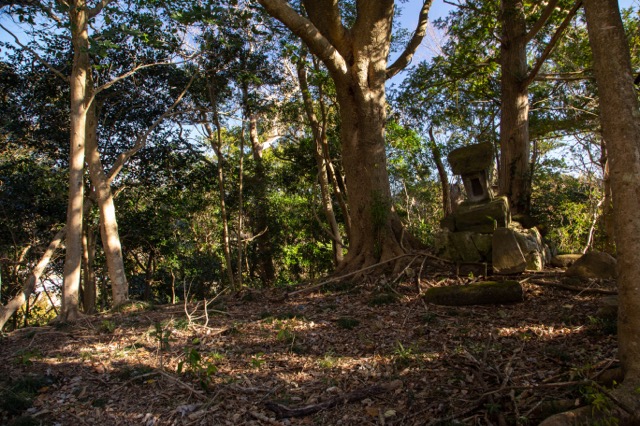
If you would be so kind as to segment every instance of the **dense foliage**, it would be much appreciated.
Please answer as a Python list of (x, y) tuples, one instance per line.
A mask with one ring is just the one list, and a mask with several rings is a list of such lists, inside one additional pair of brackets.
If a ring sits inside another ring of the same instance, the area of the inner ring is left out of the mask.
[[(193, 297), (208, 297), (236, 286), (286, 285), (319, 278), (333, 269), (336, 238), (349, 245), (348, 212), (341, 204), (344, 189), (335, 88), (318, 62), (306, 62), (307, 53), (260, 10), (243, 2), (225, 2), (206, 8), (189, 5), (129, 4), (111, 2), (91, 33), (92, 74), (96, 85), (114, 82), (96, 95), (99, 148), (107, 169), (150, 128), (144, 147), (132, 158), (112, 184), (131, 297), (162, 303)], [(0, 253), (2, 305), (17, 293), (54, 233), (64, 225), (69, 126), (68, 85), (51, 68), (67, 76), (73, 55), (69, 42), (44, 15), (25, 24), (25, 10), (7, 8), (0, 21), (19, 28), (20, 45), (10, 36), (0, 47)], [(442, 216), (442, 191), (433, 156), (435, 147), (445, 155), (460, 145), (488, 141), (498, 147), (499, 101), (499, 72), (495, 2), (467, 1), (435, 25), (443, 34), (440, 54), (413, 67), (393, 95), (387, 131), (389, 170), (395, 206), (407, 229), (426, 244), (431, 243)], [(605, 248), (603, 208), (605, 162), (596, 116), (597, 99), (591, 74), (591, 61), (583, 17), (576, 17), (530, 89), (533, 186), (532, 212), (551, 246), (559, 252), (580, 252), (587, 246)], [(314, 152), (317, 146), (302, 100), (296, 68), (302, 62), (309, 75), (309, 93), (327, 142), (326, 152), (332, 207), (342, 235), (332, 235), (325, 219)], [(95, 209), (85, 218), (86, 250), (99, 290), (99, 309), (109, 308), (109, 283), (101, 250), (98, 214)], [(635, 59), (640, 62), (640, 18), (636, 9), (623, 13)], [(59, 292), (61, 263), (59, 256), (51, 263), (44, 281), (52, 294)], [(532, 52), (540, 51), (551, 35), (543, 31), (532, 43)], [(171, 106), (186, 87), (188, 91), (178, 106)], [(146, 66), (124, 78), (134, 64)], [(541, 10), (529, 10), (532, 21)], [(266, 275), (272, 266), (274, 279)]]

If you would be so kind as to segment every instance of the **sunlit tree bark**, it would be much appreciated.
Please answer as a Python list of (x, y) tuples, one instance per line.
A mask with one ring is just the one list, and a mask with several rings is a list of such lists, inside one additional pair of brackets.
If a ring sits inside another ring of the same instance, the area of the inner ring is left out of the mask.
[(283, 23), (306, 44), (310, 51), (323, 62), (335, 83), (340, 111), (341, 125), (340, 130), (342, 157), (348, 191), (351, 220), (351, 232), (348, 252), (337, 272), (350, 272), (382, 262), (391, 262), (419, 243), (407, 235), (392, 207), (385, 143), (386, 102), (385, 81), (401, 71), (409, 62), (425, 34), (430, 0), (424, 2), (416, 31), (402, 54), (392, 65), (388, 66), (394, 8), (394, 0), (363, 0), (356, 2), (356, 18), (350, 28), (346, 28), (341, 15), (339, 2), (334, 0), (302, 1), (308, 17), (303, 17), (284, 0), (258, 0), (267, 12)]

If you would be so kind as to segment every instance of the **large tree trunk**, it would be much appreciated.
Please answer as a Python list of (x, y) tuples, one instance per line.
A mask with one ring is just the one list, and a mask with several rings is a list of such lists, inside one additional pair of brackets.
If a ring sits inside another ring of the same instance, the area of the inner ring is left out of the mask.
[(334, 263), (336, 266), (342, 262), (344, 248), (341, 237), (340, 229), (334, 213), (330, 190), (329, 175), (327, 155), (325, 155), (325, 146), (327, 146), (326, 123), (321, 125), (314, 110), (313, 101), (309, 90), (306, 69), (306, 62), (302, 60), (298, 62), (297, 70), (299, 82), (306, 114), (311, 126), (315, 144), (315, 149), (314, 154), (318, 171), (318, 183), (320, 187), (323, 213), (329, 225), (332, 243)]
[[(87, 111), (86, 143), (86, 154), (89, 165), (90, 178), (95, 192), (100, 212), (100, 227), (102, 243), (107, 265), (107, 271), (111, 282), (113, 307), (119, 306), (128, 301), (128, 283), (126, 278), (123, 257), (116, 216), (114, 200), (110, 185), (100, 158), (97, 141), (97, 121), (96, 107), (94, 100)], [(90, 75), (87, 79), (87, 96), (93, 92), (93, 83)]]
[(615, 227), (610, 178), (610, 167), (608, 158), (606, 142), (604, 140), (601, 144), (601, 163), (603, 174), (603, 201), (601, 218), (603, 223), (604, 233), (604, 244), (603, 251), (610, 254), (615, 255), (616, 250), (615, 239)]
[[(387, 160), (385, 148), (384, 127), (386, 121), (384, 80), (372, 84), (371, 80), (352, 83), (334, 78), (337, 82), (338, 97), (340, 106), (342, 153), (342, 157), (349, 197), (349, 202), (352, 225), (348, 252), (338, 272), (350, 272), (398, 257), (411, 248), (413, 239), (408, 239), (398, 218), (392, 208), (392, 201), (387, 168)], [(358, 64), (365, 69), (370, 68), (373, 64)]]
[(501, 154), (499, 176), (499, 187), (500, 193), (508, 197), (513, 214), (528, 214), (530, 209), (530, 148), (528, 122), (529, 103), (528, 99), (527, 66), (526, 48), (527, 44), (527, 30), (523, 4), (523, 0), (502, 0), (501, 18), (502, 22), (501, 65), (501, 107), (500, 138)]
[(603, 136), (606, 141), (610, 167), (610, 175), (613, 198), (616, 240), (618, 256), (618, 289), (619, 293), (618, 332), (619, 356), (625, 375), (623, 386), (636, 411), (640, 413), (640, 397), (637, 392), (640, 381), (640, 296), (638, 281), (640, 274), (640, 198), (640, 112), (634, 87), (628, 46), (616, 0), (585, 0), (584, 4), (590, 43), (593, 51), (595, 76), (600, 100), (600, 114)]
[(385, 147), (386, 96), (385, 81), (395, 75), (407, 65), (425, 34), (431, 0), (424, 0), (415, 33), (398, 59), (387, 68), (394, 8), (394, 0), (360, 0), (356, 2), (356, 16), (350, 29), (345, 27), (341, 14), (340, 2), (333, 0), (302, 0), (309, 19), (302, 17), (285, 0), (258, 0), (270, 14), (279, 20), (304, 41), (310, 51), (324, 63), (336, 85), (341, 121), (340, 133), (343, 165), (345, 173), (351, 223), (349, 250), (337, 273), (357, 271), (365, 267), (397, 259), (418, 242), (406, 235), (399, 219), (393, 210)]
[(70, 84), (71, 99), (70, 122), (69, 198), (67, 212), (66, 237), (66, 252), (63, 276), (63, 286), (62, 303), (59, 319), (63, 321), (75, 321), (79, 315), (79, 297), (82, 257), (83, 253), (82, 240), (83, 208), (83, 197), (84, 193), (83, 182), (87, 104), (86, 88), (87, 76), (90, 71), (89, 57), (88, 20), (87, 4), (85, 0), (76, 0), (71, 2), (69, 9), (74, 56)]

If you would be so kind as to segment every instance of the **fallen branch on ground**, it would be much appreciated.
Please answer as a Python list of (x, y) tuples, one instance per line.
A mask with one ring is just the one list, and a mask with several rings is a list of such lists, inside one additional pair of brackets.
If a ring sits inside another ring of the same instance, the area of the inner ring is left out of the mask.
[(528, 280), (528, 282), (538, 285), (556, 287), (577, 292), (582, 293), (603, 294), (612, 295), (616, 295), (619, 293), (615, 290), (611, 290), (598, 288), (586, 288), (580, 287), (564, 284), (557, 282), (552, 282), (541, 280), (535, 280)]
[(356, 390), (343, 395), (336, 396), (324, 402), (297, 408), (290, 408), (284, 405), (269, 401), (265, 404), (267, 408), (275, 413), (277, 419), (296, 417), (302, 417), (316, 413), (320, 411), (332, 408), (338, 405), (360, 401), (368, 397), (402, 388), (402, 383), (399, 379), (384, 385), (377, 385), (370, 387)]

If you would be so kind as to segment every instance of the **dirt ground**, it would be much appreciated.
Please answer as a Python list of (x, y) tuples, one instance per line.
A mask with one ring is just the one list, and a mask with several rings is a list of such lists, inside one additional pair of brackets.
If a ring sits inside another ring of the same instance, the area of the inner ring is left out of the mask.
[(73, 326), (29, 328), (9, 333), (0, 339), (0, 424), (94, 425), (533, 425), (555, 411), (570, 409), (602, 397), (600, 389), (591, 385), (591, 380), (617, 364), (614, 324), (595, 317), (601, 295), (597, 289), (615, 290), (615, 282), (592, 281), (580, 284), (586, 291), (554, 287), (562, 281), (560, 269), (511, 277), (523, 282), (525, 302), (508, 305), (451, 307), (426, 304), (418, 292), (433, 286), (469, 284), (477, 279), (456, 277), (445, 265), (433, 265), (424, 270), (420, 281), (395, 282), (382, 278), (353, 286), (334, 284), (285, 297), (284, 289), (246, 291), (211, 301), (178, 305), (151, 306), (133, 305), (124, 312), (86, 317)]

